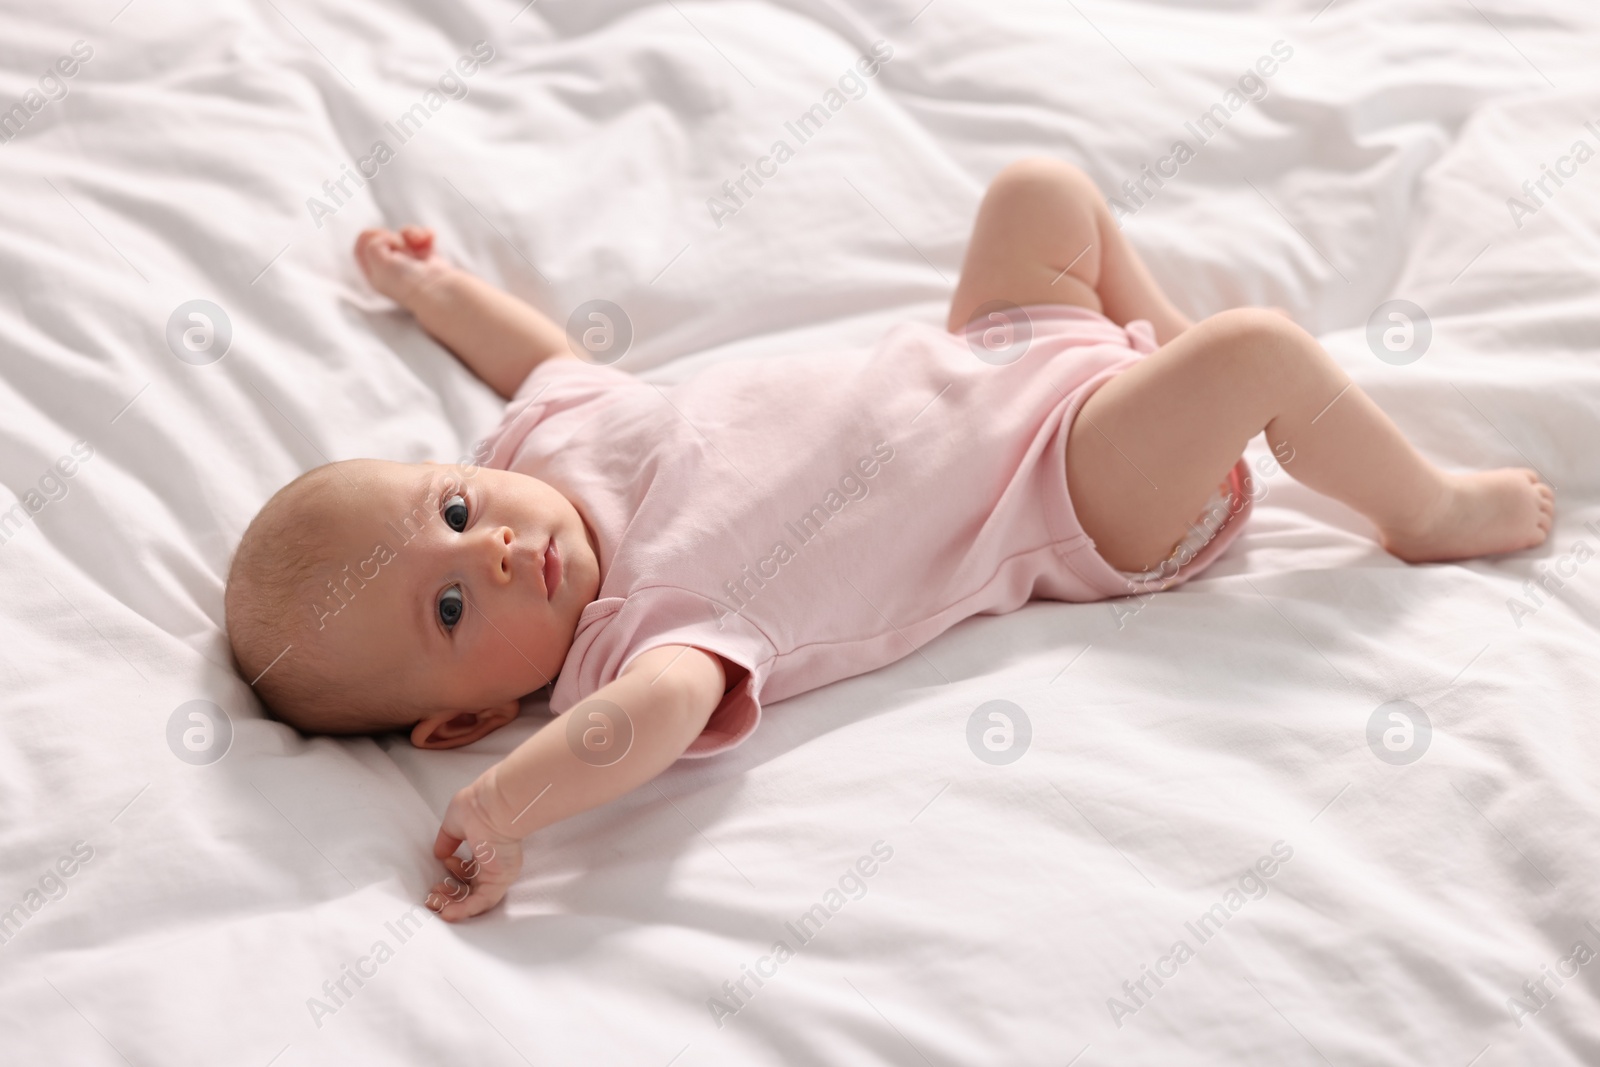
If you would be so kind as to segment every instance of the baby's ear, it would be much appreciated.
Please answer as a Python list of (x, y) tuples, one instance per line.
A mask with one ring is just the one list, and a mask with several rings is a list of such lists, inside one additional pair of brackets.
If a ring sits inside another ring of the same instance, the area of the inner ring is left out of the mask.
[(416, 724), (410, 735), (411, 744), (422, 749), (449, 749), (471, 744), (517, 718), (520, 711), (520, 701), (512, 700), (498, 706), (472, 711), (445, 711), (425, 718)]

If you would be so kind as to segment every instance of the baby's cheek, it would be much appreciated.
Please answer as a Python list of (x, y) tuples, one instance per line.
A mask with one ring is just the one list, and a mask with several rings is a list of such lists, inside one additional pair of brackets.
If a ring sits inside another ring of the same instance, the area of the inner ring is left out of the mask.
[(532, 610), (525, 604), (496, 620), (501, 632), (488, 628), (483, 667), (484, 673), (494, 676), (497, 689), (517, 688), (524, 692), (531, 692), (549, 683), (560, 668), (571, 642), (576, 619), (569, 620), (556, 615), (547, 608), (543, 611)]

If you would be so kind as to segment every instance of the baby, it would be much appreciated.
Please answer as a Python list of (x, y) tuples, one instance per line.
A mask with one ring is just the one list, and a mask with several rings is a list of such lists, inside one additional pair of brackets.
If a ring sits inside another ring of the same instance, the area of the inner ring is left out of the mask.
[[(247, 529), (227, 579), (226, 622), (239, 670), (278, 716), (309, 733), (367, 733), (405, 728), (416, 747), (442, 749), (473, 743), (517, 717), (521, 697), (549, 685), (555, 719), (452, 798), (433, 849), (451, 875), (432, 889), (427, 904), (453, 922), (493, 908), (519, 873), (526, 835), (626, 793), (682, 758), (721, 752), (750, 735), (766, 703), (892, 663), (970, 615), (1012, 611), (1034, 597), (1083, 602), (1170, 587), (1199, 573), (1239, 531), (1254, 493), (1242, 450), (1260, 432), (1292, 477), (1366, 515), (1388, 551), (1408, 562), (1451, 560), (1539, 546), (1553, 522), (1553, 494), (1531, 469), (1446, 473), (1421, 456), (1306, 331), (1275, 311), (1236, 308), (1191, 324), (1158, 289), (1087, 176), (1061, 161), (1026, 159), (1002, 170), (983, 198), (945, 328), (903, 323), (870, 349), (717, 364), (678, 386), (649, 385), (615, 369), (530, 306), (442, 260), (427, 229), (363, 232), (355, 253), (373, 287), (399, 304), (510, 404), (502, 423), (465, 465), (352, 460), (315, 468), (275, 494)], [(589, 341), (602, 348), (614, 323), (598, 312)]]

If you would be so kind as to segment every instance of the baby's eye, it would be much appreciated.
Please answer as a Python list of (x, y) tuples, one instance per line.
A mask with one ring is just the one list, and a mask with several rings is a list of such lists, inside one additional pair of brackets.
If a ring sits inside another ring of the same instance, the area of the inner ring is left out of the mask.
[(447, 631), (452, 630), (462, 616), (464, 609), (464, 600), (459, 587), (453, 586), (441, 592), (437, 607), (439, 619)]
[(442, 510), (443, 517), (449, 526), (459, 533), (464, 530), (468, 521), (468, 508), (464, 497), (459, 494), (454, 494), (446, 498)]

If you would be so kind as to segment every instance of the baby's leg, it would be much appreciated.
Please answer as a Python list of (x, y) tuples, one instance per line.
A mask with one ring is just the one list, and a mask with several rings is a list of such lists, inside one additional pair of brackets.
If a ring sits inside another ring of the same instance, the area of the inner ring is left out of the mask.
[(1121, 326), (1134, 319), (1150, 320), (1160, 343), (1169, 342), (1192, 323), (1169, 302), (1118, 227), (1101, 193), (1084, 173), (1068, 163), (1046, 158), (1028, 158), (1006, 166), (992, 181), (981, 204), (965, 256), (960, 281), (951, 303), (947, 328), (956, 332), (971, 321), (980, 305), (999, 299), (1020, 306), (1035, 304), (1072, 304), (1101, 312)]
[(1251, 438), (1262, 430), (1286, 469), (1295, 479), (1360, 511), (1378, 527), (1385, 549), (1408, 561), (1450, 560), (1530, 548), (1546, 539), (1553, 516), (1553, 492), (1530, 470), (1510, 468), (1461, 474), (1443, 472), (1415, 451), (1391, 420), (1359, 389), (1309, 334), (1280, 315), (1257, 309), (1236, 309), (1205, 319), (1098, 389), (1084, 405), (1070, 432), (1066, 463), (1069, 492), (1080, 521), (1104, 557), (1117, 569), (1139, 571), (1166, 559)]

